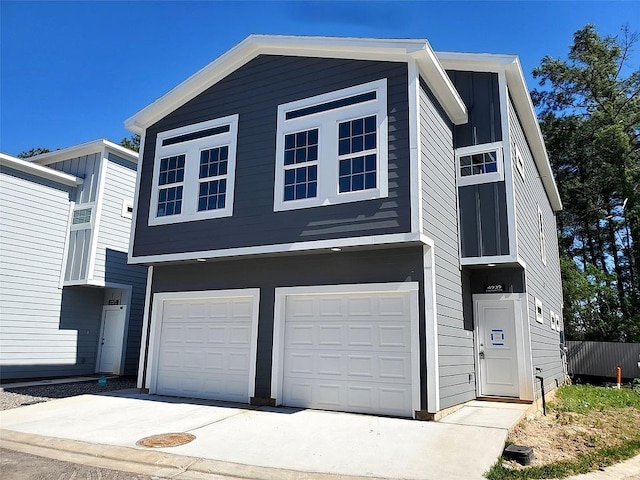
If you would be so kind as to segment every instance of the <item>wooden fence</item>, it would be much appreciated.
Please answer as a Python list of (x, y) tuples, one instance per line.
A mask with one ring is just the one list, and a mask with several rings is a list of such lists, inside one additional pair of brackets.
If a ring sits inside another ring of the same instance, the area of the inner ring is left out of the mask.
[(568, 349), (568, 374), (608, 377), (614, 381), (616, 367), (620, 366), (622, 370), (622, 377), (626, 379), (640, 377), (640, 343), (593, 342), (589, 341), (567, 341), (566, 345)]

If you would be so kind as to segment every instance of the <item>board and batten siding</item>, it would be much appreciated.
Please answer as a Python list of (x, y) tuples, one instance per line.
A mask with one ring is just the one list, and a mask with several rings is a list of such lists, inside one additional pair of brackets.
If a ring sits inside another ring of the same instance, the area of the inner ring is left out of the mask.
[(475, 374), (472, 332), (465, 330), (462, 293), (462, 281), (459, 262), (456, 176), (452, 127), (425, 83), (420, 81), (420, 132), (422, 172), (422, 202), (423, 233), (434, 240), (439, 365), (440, 397), (440, 408), (446, 408), (475, 398)]
[[(545, 388), (554, 388), (557, 382), (562, 382), (564, 378), (564, 359), (561, 354), (559, 332), (551, 328), (550, 310), (560, 316), (562, 330), (562, 307), (563, 303), (556, 221), (555, 216), (540, 178), (540, 174), (535, 164), (514, 106), (510, 99), (509, 104), (509, 128), (512, 144), (516, 143), (524, 161), (525, 171), (524, 180), (520, 175), (515, 164), (512, 166), (515, 201), (518, 254), (527, 264), (525, 275), (532, 349), (533, 367), (535, 374), (544, 377)], [(546, 245), (546, 266), (542, 261), (538, 225), (538, 206), (542, 212)], [(540, 323), (536, 320), (535, 303), (536, 298), (542, 301), (544, 323)], [(537, 380), (534, 384), (536, 398), (540, 397), (540, 386)], [(512, 147), (512, 160), (515, 155)], [(536, 368), (543, 369), (536, 373)]]
[(486, 72), (456, 71), (449, 70), (448, 74), (468, 109), (468, 122), (454, 127), (454, 146), (457, 148), (502, 141), (502, 134), (498, 77), (498, 73)]
[(128, 285), (132, 287), (129, 309), (129, 319), (124, 374), (133, 375), (137, 371), (141, 334), (147, 271), (147, 266), (126, 264), (132, 220), (123, 216), (123, 203), (132, 201), (135, 192), (136, 172), (136, 164), (111, 154), (103, 160), (106, 170), (104, 188), (102, 196), (100, 220), (99, 224), (95, 263), (92, 281), (108, 285)]
[[(361, 236), (407, 233), (411, 228), (409, 179), (408, 68), (407, 63), (261, 55), (236, 70), (202, 93), (147, 129), (143, 154), (133, 257), (270, 245)], [(389, 198), (274, 212), (274, 195), (277, 113), (278, 105), (385, 78), (387, 82), (388, 154)], [(148, 226), (156, 137), (159, 132), (234, 114), (239, 114), (235, 190), (233, 213), (230, 217), (152, 226)]]
[(50, 367), (54, 370), (76, 362), (76, 347), (77, 331), (64, 329), (60, 324), (60, 311), (62, 299), (61, 275), (71, 202), (75, 196), (74, 188), (2, 166), (0, 170), (0, 268), (0, 377), (7, 378), (19, 376), (19, 372), (33, 364), (43, 371)]
[[(97, 201), (100, 181), (101, 152), (87, 155), (49, 164), (46, 166), (70, 174), (83, 179), (83, 184), (79, 186), (75, 200), (77, 209), (94, 205)], [(64, 281), (69, 282), (82, 282), (88, 280), (91, 249), (93, 238), (93, 228), (71, 230), (69, 240), (67, 261)], [(92, 225), (95, 218), (96, 211), (94, 207), (92, 214)]]

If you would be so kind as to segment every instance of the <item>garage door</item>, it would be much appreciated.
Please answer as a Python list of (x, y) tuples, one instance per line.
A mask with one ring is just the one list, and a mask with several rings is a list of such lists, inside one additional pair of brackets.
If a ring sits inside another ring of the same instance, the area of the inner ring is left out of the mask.
[(286, 296), (282, 393), (283, 405), (331, 410), (407, 416), (412, 416), (411, 297), (408, 292), (372, 293), (305, 295)]
[(256, 329), (253, 328), (257, 320), (257, 300), (254, 296), (221, 296), (170, 300), (163, 300), (157, 361), (156, 394), (241, 402), (247, 403), (252, 394), (250, 389), (254, 381), (253, 374), (255, 362), (252, 349)]

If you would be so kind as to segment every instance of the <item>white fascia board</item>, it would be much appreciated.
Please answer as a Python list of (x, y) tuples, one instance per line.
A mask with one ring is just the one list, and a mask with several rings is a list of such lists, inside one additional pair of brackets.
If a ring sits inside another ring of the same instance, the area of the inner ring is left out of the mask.
[(139, 159), (139, 154), (136, 152), (120, 145), (114, 143), (107, 140), (103, 140), (104, 144), (107, 149), (107, 151), (111, 151), (115, 154), (129, 161), (134, 164), (137, 164)]
[(523, 129), (527, 138), (540, 174), (541, 179), (546, 191), (553, 210), (557, 212), (563, 209), (563, 206), (547, 153), (545, 143), (530, 95), (521, 68), (519, 60), (516, 57), (515, 61), (506, 67), (505, 72), (510, 93), (521, 121)]
[(425, 76), (430, 82), (434, 93), (454, 122), (460, 122), (462, 118), (466, 119), (466, 108), (426, 40), (415, 40), (327, 37), (311, 37), (256, 35), (251, 35), (161, 97), (126, 120), (124, 127), (135, 133), (141, 134), (145, 129), (221, 80), (260, 54), (384, 61), (407, 61), (409, 55), (421, 60)]
[(551, 205), (554, 211), (559, 211), (563, 208), (556, 182), (553, 174), (543, 138), (535, 111), (521, 67), (518, 55), (481, 54), (444, 52), (437, 52), (436, 54), (442, 65), (449, 70), (505, 73), (508, 88), (518, 113), (526, 137), (528, 141), (537, 167)]
[(454, 124), (460, 125), (468, 122), (468, 114), (466, 106), (446, 72), (445, 69), (426, 40), (423, 49), (412, 54), (416, 60), (420, 69), (424, 76), (425, 81), (443, 108)]
[(374, 236), (342, 238), (283, 244), (266, 245), (251, 247), (239, 247), (220, 250), (201, 251), (140, 256), (129, 256), (128, 264), (145, 264), (149, 265), (158, 263), (186, 261), (205, 259), (225, 258), (242, 256), (301, 252), (323, 250), (328, 250), (332, 248), (355, 247), (372, 247), (384, 245), (405, 244), (429, 244), (433, 241), (425, 236), (418, 233), (399, 233)]
[(74, 146), (35, 156), (30, 158), (30, 161), (35, 164), (44, 165), (79, 157), (96, 153), (102, 153), (106, 147), (114, 151), (119, 155), (123, 156), (132, 162), (137, 163), (138, 157), (137, 153), (114, 143), (105, 139), (99, 139)]
[(83, 179), (74, 176), (66, 173), (57, 171), (47, 167), (32, 163), (28, 161), (0, 153), (0, 164), (14, 169), (60, 183), (74, 187), (83, 183)]

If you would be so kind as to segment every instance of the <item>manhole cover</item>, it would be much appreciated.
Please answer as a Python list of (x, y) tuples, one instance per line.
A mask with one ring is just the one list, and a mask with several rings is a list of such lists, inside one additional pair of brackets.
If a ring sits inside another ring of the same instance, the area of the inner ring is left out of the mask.
[(197, 438), (193, 435), (188, 433), (166, 433), (164, 434), (159, 434), (146, 437), (137, 441), (135, 445), (148, 448), (154, 448), (173, 447), (185, 444), (190, 442)]

